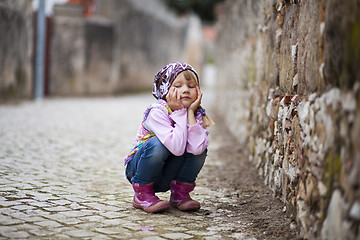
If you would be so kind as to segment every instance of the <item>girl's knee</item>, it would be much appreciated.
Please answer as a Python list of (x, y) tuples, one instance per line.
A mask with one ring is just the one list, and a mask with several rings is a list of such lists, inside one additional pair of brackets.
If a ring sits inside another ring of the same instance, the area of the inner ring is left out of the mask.
[(152, 137), (148, 142), (148, 144), (147, 149), (151, 151), (153, 155), (154, 156), (159, 157), (161, 158), (165, 156), (166, 158), (168, 157), (170, 153), (169, 151), (161, 142), (157, 137)]
[(204, 151), (204, 152), (197, 156), (200, 156), (205, 159), (207, 155), (208, 150), (207, 147)]
[(148, 161), (155, 162), (163, 163), (169, 157), (170, 153), (168, 149), (161, 143), (157, 137), (153, 137), (145, 143), (145, 149), (144, 153)]
[(206, 150), (202, 153), (198, 155), (196, 155), (190, 154), (190, 157), (187, 158), (187, 162), (190, 164), (191, 164), (196, 168), (202, 168), (202, 167), (205, 162), (207, 155), (207, 149), (204, 149)]
[(209, 150), (205, 149), (204, 152), (198, 155), (193, 155), (193, 159), (194, 158), (199, 161), (202, 162), (200, 161), (204, 162), (207, 156), (207, 151)]

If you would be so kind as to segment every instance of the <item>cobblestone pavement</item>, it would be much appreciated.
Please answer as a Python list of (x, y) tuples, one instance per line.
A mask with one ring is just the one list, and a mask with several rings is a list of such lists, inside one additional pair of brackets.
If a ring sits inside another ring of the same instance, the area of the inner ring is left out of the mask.
[[(164, 213), (148, 214), (131, 206), (133, 191), (124, 176), (123, 157), (127, 154), (141, 119), (143, 110), (153, 99), (147, 95), (131, 95), (114, 98), (105, 98), (47, 99), (40, 102), (26, 102), (16, 105), (0, 105), (0, 239), (144, 239), (148, 240), (167, 239), (254, 239), (252, 234), (240, 220), (229, 221), (233, 213), (229, 210), (218, 207), (225, 204), (235, 206), (237, 200), (222, 189), (210, 189), (206, 183), (206, 169), (210, 167), (214, 169), (219, 163), (214, 152), (219, 144), (216, 137), (212, 136), (207, 161), (203, 171), (199, 177), (196, 189), (191, 195), (202, 203), (200, 211), (185, 213), (172, 208)], [(169, 199), (169, 193), (162, 193), (157, 195), (164, 199)]]

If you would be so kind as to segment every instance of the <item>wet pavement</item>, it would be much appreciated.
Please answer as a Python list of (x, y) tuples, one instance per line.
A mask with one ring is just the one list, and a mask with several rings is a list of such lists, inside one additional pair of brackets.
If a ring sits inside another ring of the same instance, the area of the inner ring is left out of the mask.
[[(236, 207), (236, 199), (230, 194), (224, 194), (227, 189), (211, 189), (206, 182), (207, 168), (216, 168), (222, 164), (216, 159), (217, 137), (212, 136), (207, 160), (197, 182), (197, 186), (192, 194), (193, 198), (201, 202), (202, 207), (199, 211), (187, 213), (172, 209), (162, 213), (149, 214), (132, 207), (133, 189), (124, 176), (123, 157), (127, 154), (142, 117), (143, 109), (154, 100), (149, 94), (142, 94), (111, 98), (88, 98), (46, 99), (40, 102), (25, 102), (15, 105), (0, 105), (0, 239), (143, 239), (147, 240), (168, 239), (254, 239), (241, 221), (231, 221), (232, 211), (219, 207), (224, 205)], [(169, 199), (169, 192), (158, 194), (161, 199)]]

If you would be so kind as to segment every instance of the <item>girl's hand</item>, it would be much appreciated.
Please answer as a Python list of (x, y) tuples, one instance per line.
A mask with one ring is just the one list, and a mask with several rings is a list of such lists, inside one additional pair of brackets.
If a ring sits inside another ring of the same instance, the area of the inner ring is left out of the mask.
[(188, 110), (190, 110), (194, 112), (195, 112), (198, 107), (200, 106), (203, 94), (201, 92), (198, 86), (196, 84), (197, 98), (189, 107)]
[(172, 110), (175, 111), (181, 109), (185, 107), (181, 101), (180, 97), (181, 97), (176, 88), (171, 88), (169, 92), (166, 97), (167, 103)]

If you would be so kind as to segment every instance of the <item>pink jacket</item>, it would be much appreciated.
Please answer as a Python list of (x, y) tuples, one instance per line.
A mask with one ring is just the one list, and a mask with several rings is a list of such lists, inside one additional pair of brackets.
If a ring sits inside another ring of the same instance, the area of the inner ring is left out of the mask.
[(186, 151), (195, 155), (201, 154), (208, 146), (208, 132), (203, 126), (202, 115), (200, 112), (196, 113), (196, 124), (193, 126), (188, 126), (187, 121), (187, 111), (185, 108), (173, 112), (164, 100), (158, 100), (157, 103), (151, 105), (145, 110), (143, 120), (141, 126), (138, 130), (136, 138), (129, 153), (124, 160), (124, 165), (131, 161), (134, 156), (144, 143), (151, 138), (156, 136), (173, 155), (180, 156)]
[(175, 111), (168, 115), (165, 112), (158, 108), (152, 108), (144, 124), (148, 129), (155, 133), (158, 138), (171, 153), (177, 156), (181, 156), (186, 151), (195, 155), (201, 154), (208, 146), (208, 131), (203, 127), (202, 122), (202, 115), (197, 113), (196, 118), (197, 124), (193, 126), (189, 126), (187, 123), (187, 112), (186, 108)]

